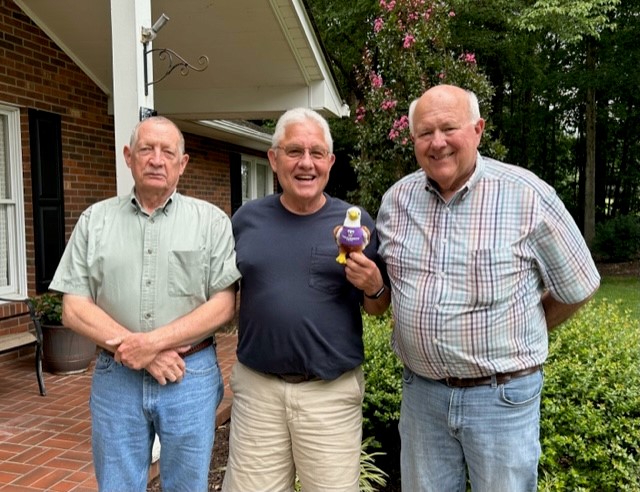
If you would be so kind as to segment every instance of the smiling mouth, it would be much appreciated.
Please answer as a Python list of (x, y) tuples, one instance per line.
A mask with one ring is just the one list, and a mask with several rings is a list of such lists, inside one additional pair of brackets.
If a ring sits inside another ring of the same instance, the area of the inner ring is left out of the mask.
[(450, 157), (453, 155), (453, 152), (447, 154), (439, 156), (433, 155), (430, 156), (432, 160), (436, 161), (440, 161)]
[(295, 179), (299, 181), (307, 181), (305, 182), (313, 181), (315, 178), (315, 176), (303, 175), (299, 176), (296, 176)]

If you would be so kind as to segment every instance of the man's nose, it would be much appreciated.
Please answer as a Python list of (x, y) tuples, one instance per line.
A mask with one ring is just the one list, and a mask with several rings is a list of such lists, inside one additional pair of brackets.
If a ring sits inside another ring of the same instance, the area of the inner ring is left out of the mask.
[(446, 142), (445, 133), (441, 131), (437, 130), (432, 134), (431, 146), (441, 147), (442, 146), (446, 146)]
[(154, 149), (149, 160), (150, 163), (154, 165), (161, 165), (163, 162), (163, 154), (161, 149)]

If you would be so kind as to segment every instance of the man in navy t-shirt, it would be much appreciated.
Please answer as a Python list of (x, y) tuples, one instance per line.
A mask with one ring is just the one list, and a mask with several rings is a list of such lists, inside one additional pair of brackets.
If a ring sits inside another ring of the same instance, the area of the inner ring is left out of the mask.
[(373, 220), (365, 211), (361, 212), (361, 222), (372, 233), (365, 251), (350, 253), (344, 266), (336, 261), (338, 250), (333, 228), (344, 223), (350, 204), (323, 193), (335, 158), (332, 152), (332, 140), (327, 122), (313, 110), (298, 108), (286, 112), (277, 123), (268, 157), (283, 192), (243, 204), (232, 219), (238, 267), (242, 274), (237, 357), (231, 379), (234, 401), (231, 418), (230, 451), (223, 488), (227, 492), (271, 491), (292, 490), (296, 472), (304, 490), (358, 491), (359, 463), (362, 432), (362, 402), (364, 391), (361, 306), (369, 314), (382, 314), (390, 303), (390, 296), (377, 263), (377, 241)]

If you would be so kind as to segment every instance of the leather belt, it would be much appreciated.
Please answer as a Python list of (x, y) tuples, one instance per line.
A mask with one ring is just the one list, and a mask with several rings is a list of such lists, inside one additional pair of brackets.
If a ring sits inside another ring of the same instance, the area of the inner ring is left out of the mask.
[(492, 385), (494, 382), (499, 385), (504, 384), (511, 380), (533, 374), (541, 369), (540, 364), (529, 368), (517, 371), (505, 373), (498, 373), (493, 376), (473, 378), (459, 378), (451, 377), (439, 380), (438, 381), (450, 387), (463, 388), (487, 385)]
[(314, 375), (296, 374), (274, 374), (272, 375), (288, 383), (294, 384), (298, 384), (304, 382), (320, 381), (322, 379)]
[(214, 337), (210, 337), (193, 346), (185, 352), (179, 355), (183, 358), (196, 353), (214, 344)]
[[(183, 358), (196, 353), (214, 344), (214, 338), (210, 337), (192, 346), (190, 349), (183, 353), (178, 354)], [(103, 349), (104, 352), (114, 358), (114, 353), (106, 349)]]

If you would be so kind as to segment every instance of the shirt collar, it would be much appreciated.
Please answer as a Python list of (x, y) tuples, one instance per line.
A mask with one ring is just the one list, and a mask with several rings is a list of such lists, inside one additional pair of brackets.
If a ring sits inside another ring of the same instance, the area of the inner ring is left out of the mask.
[[(154, 214), (160, 211), (166, 215), (168, 215), (174, 201), (179, 195), (175, 189), (174, 192), (168, 198), (162, 206), (157, 208), (154, 212)], [(140, 203), (137, 198), (135, 192), (135, 187), (133, 187), (130, 193), (130, 202), (136, 213), (148, 215), (146, 211), (141, 207)]]

